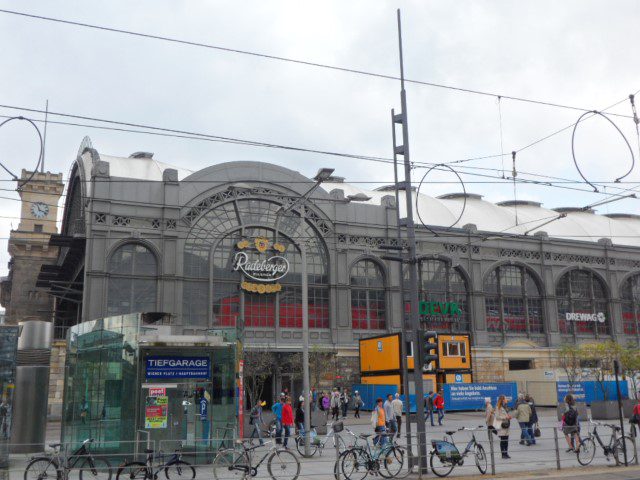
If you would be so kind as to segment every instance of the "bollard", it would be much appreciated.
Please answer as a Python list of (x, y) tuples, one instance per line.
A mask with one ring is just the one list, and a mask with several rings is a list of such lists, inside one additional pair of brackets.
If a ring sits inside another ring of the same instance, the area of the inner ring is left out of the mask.
[(557, 428), (553, 427), (554, 435), (554, 440), (556, 456), (557, 469), (559, 470), (561, 469), (560, 458), (559, 444), (558, 439), (558, 435)]
[(632, 425), (631, 432), (631, 437), (633, 445), (634, 454), (635, 458), (634, 462), (637, 466), (639, 463), (637, 445), (637, 438), (636, 427)]
[(493, 430), (489, 429), (487, 430), (488, 434), (489, 446), (490, 451), (491, 467), (491, 474), (495, 476), (495, 456), (493, 440)]
[(336, 436), (334, 444), (335, 444), (336, 457), (336, 461), (334, 471), (334, 477), (338, 480), (341, 478), (339, 461), (340, 459), (340, 433), (334, 433), (335, 437)]

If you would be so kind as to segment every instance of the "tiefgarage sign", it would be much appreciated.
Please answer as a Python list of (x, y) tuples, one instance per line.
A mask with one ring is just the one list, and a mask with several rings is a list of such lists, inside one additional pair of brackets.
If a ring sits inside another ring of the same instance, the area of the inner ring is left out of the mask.
[(209, 379), (210, 375), (210, 361), (209, 357), (189, 357), (167, 356), (150, 356), (146, 358), (146, 378), (163, 379), (189, 378), (200, 379)]
[[(279, 291), (283, 288), (277, 281), (287, 275), (290, 267), (288, 260), (280, 254), (286, 250), (285, 246), (279, 243), (274, 243), (272, 246), (268, 239), (263, 237), (257, 237), (251, 242), (245, 239), (238, 242), (236, 246), (240, 251), (236, 252), (233, 264), (233, 270), (242, 272), (246, 278), (253, 281), (243, 281), (240, 287), (247, 291), (261, 294), (268, 293), (274, 293)], [(250, 255), (250, 250), (256, 250), (260, 254), (264, 253), (268, 250), (272, 250), (276, 253), (266, 258), (255, 258)]]
[(463, 314), (457, 303), (453, 302), (436, 302), (420, 301), (419, 304), (419, 314), (429, 316), (458, 316)]
[(603, 323), (606, 321), (606, 317), (603, 312), (593, 313), (588, 313), (567, 312), (565, 315), (565, 321), (584, 322), (594, 322)]

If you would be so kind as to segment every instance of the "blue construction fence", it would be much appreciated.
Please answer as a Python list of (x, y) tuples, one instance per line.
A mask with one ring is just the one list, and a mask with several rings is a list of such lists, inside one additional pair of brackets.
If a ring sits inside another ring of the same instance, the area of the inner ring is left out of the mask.
[[(595, 381), (582, 381), (574, 382), (572, 386), (567, 382), (556, 382), (557, 398), (558, 402), (563, 402), (566, 395), (571, 392), (578, 402), (583, 402), (590, 404), (595, 401), (603, 401), (605, 398), (604, 392), (606, 391), (607, 400), (618, 400), (617, 390), (615, 381), (606, 381), (601, 384)], [(622, 399), (629, 398), (628, 382), (624, 381), (619, 381)]]
[[(446, 411), (460, 411), (481, 410), (485, 408), (484, 398), (490, 397), (494, 406), (499, 395), (505, 395), (511, 404), (517, 397), (517, 385), (514, 381), (505, 383), (483, 383), (449, 384), (443, 385), (443, 393)], [(358, 391), (364, 403), (363, 410), (372, 410), (377, 398), (386, 398), (390, 394), (395, 396), (399, 388), (395, 385), (354, 384), (351, 391)], [(410, 409), (412, 413), (416, 413), (415, 395), (409, 395)], [(399, 397), (405, 402), (405, 394)]]

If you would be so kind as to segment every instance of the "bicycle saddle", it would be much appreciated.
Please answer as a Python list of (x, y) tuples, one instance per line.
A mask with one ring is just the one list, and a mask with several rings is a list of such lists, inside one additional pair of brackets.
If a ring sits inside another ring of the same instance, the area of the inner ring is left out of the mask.
[(372, 434), (368, 434), (362, 433), (358, 436), (360, 436), (360, 438), (365, 439), (365, 440), (372, 436)]
[(53, 443), (48, 445), (50, 446), (48, 447), (55, 448), (59, 447), (63, 444), (61, 443)]
[(450, 435), (451, 435), (457, 432), (455, 431), (445, 431), (445, 434)]

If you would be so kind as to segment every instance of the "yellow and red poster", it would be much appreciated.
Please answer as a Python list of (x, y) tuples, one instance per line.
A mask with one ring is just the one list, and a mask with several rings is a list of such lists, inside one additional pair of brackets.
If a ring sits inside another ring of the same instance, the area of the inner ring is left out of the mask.
[(145, 411), (145, 428), (151, 429), (167, 428), (167, 420), (168, 396), (150, 396), (146, 398)]

